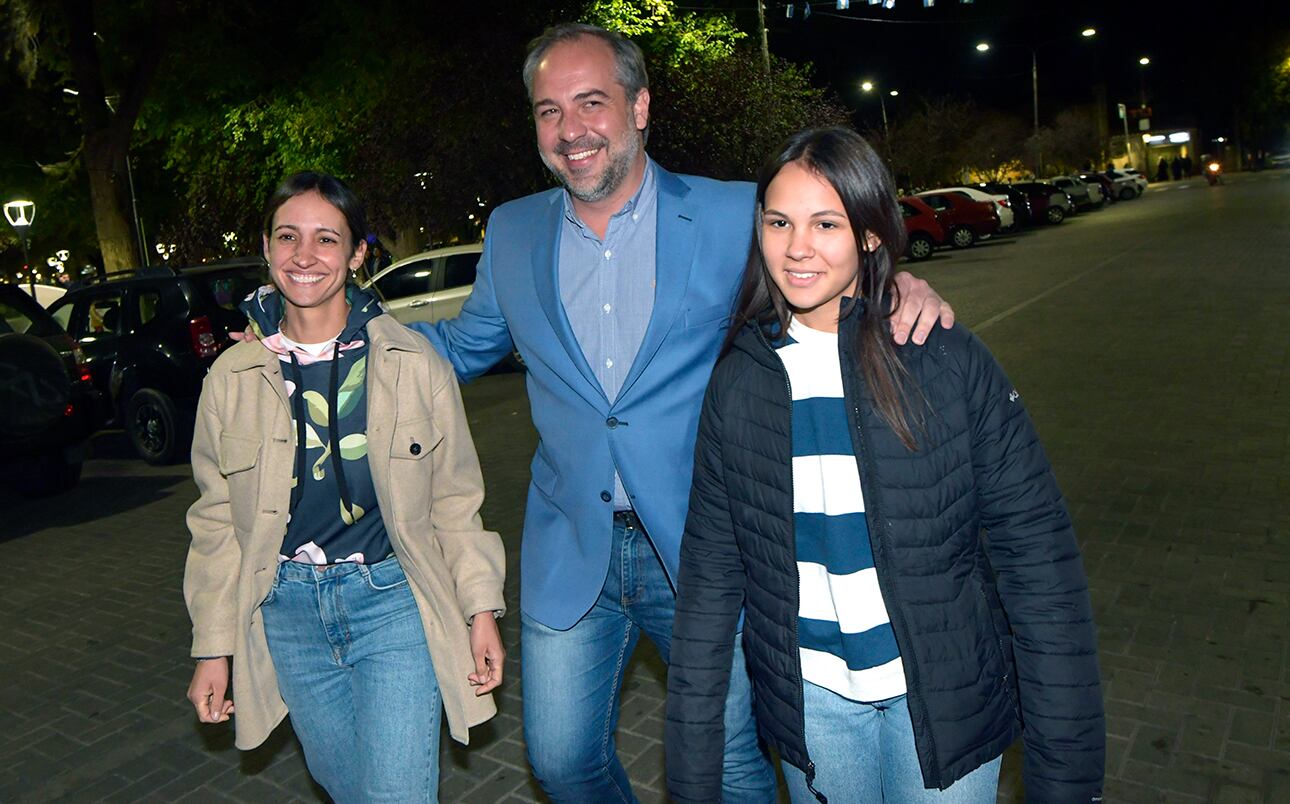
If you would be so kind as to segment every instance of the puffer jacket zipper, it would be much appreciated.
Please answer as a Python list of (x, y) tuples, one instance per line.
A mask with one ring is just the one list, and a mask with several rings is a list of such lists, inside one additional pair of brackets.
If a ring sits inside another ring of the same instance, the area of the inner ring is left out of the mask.
[[(803, 750), (807, 760), (804, 772), (807, 788), (821, 804), (828, 804), (827, 798), (812, 786), (817, 771), (810, 757), (805, 738), (804, 682), (800, 668), (800, 646), (799, 627), (800, 597), (800, 577), (797, 570), (794, 521), (793, 512), (790, 507), (788, 519), (789, 547), (793, 554), (792, 569), (792, 651), (791, 655), (798, 658), (798, 671), (796, 675), (797, 711), (799, 716)], [(792, 464), (792, 398), (791, 381), (784, 363), (758, 326), (756, 330), (759, 340), (775, 360), (786, 390), (788, 404), (787, 408), (790, 433), (789, 488), (791, 493), (794, 486)]]
[(876, 462), (868, 447), (868, 435), (860, 405), (863, 398), (863, 380), (856, 370), (859, 363), (858, 356), (850, 353), (850, 329), (859, 326), (859, 317), (867, 313), (861, 308), (843, 321), (839, 329), (839, 345), (844, 397), (853, 436), (861, 487), (865, 496), (865, 507), (879, 588), (888, 611), (907, 680), (906, 698), (917, 703), (908, 707), (915, 727), (916, 747), (920, 734), (926, 742), (930, 765), (927, 777), (939, 786), (941, 775), (934, 735), (928, 723), (922, 697), (918, 668), (910, 644), (908, 628), (902, 611), (896, 603), (899, 599), (892, 590), (884, 568), (890, 564), (890, 544), (882, 515), (882, 492), (877, 480)]

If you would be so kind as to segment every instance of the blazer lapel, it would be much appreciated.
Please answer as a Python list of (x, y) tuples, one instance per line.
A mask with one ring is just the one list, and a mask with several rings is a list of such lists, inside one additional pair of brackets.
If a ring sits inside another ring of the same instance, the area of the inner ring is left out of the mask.
[(697, 238), (696, 216), (686, 199), (690, 188), (679, 178), (655, 164), (658, 195), (656, 246), (655, 291), (653, 311), (640, 347), (618, 395), (619, 400), (624, 397), (652, 359), (669, 332), (681, 310), (688, 285)]
[(543, 214), (534, 221), (535, 231), (531, 241), (535, 244), (532, 253), (532, 269), (538, 300), (557, 338), (573, 363), (594, 393), (594, 398), (581, 391), (582, 395), (598, 406), (606, 405), (608, 400), (599, 381), (590, 367), (571, 327), (559, 293), (558, 277), (559, 249), (563, 225), (562, 191), (552, 191), (550, 204)]

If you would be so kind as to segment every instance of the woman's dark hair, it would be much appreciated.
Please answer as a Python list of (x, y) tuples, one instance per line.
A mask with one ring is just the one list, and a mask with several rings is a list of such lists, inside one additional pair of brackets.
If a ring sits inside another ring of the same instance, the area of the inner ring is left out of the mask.
[[(808, 129), (793, 135), (763, 166), (756, 188), (757, 212), (745, 272), (722, 353), (727, 353), (740, 330), (751, 323), (774, 339), (787, 331), (791, 316), (790, 306), (770, 275), (761, 247), (761, 218), (768, 186), (784, 166), (797, 163), (824, 180), (838, 193), (855, 237), (860, 258), (859, 301), (842, 304), (839, 321), (853, 315), (861, 316), (850, 351), (859, 357), (860, 367), (879, 413), (910, 451), (917, 448), (914, 432), (924, 419), (909, 406), (905, 382), (908, 374), (891, 340), (888, 319), (900, 302), (894, 279), (895, 266), (906, 245), (906, 233), (893, 182), (885, 164), (863, 138), (847, 128)], [(869, 234), (881, 241), (875, 250), (868, 249)]]
[(347, 185), (339, 179), (331, 175), (310, 171), (305, 171), (290, 176), (283, 181), (269, 198), (264, 211), (264, 233), (271, 234), (273, 218), (279, 208), (290, 199), (308, 192), (316, 192), (342, 213), (350, 230), (351, 242), (351, 257), (360, 242), (364, 242), (367, 234), (367, 223), (364, 205)]

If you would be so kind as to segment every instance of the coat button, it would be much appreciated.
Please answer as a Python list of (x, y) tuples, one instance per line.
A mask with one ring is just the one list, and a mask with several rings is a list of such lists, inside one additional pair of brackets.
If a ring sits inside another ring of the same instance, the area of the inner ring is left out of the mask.
[(617, 427), (619, 423), (616, 417), (611, 416), (606, 420), (606, 424), (608, 428), (613, 429)]
[(413, 455), (419, 455), (422, 449), (420, 444), (415, 442), (410, 445), (410, 453)]
[(605, 502), (610, 502), (613, 498), (612, 494), (608, 491), (602, 491), (600, 494), (601, 499)]

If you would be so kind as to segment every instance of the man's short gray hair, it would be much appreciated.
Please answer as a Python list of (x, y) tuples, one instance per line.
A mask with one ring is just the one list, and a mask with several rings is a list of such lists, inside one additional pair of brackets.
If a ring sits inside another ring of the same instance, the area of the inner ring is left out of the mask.
[(641, 90), (648, 89), (649, 84), (644, 55), (638, 45), (619, 34), (594, 25), (579, 23), (562, 23), (548, 28), (539, 36), (530, 42), (522, 73), (524, 83), (529, 97), (532, 102), (534, 77), (539, 63), (549, 50), (558, 44), (586, 37), (595, 37), (606, 43), (611, 49), (615, 58), (617, 82), (623, 87), (629, 102), (634, 102)]

